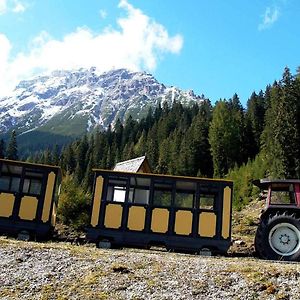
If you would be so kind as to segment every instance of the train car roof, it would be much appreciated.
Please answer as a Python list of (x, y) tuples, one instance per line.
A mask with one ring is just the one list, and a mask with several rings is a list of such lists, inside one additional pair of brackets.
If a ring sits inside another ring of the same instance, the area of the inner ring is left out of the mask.
[(261, 189), (268, 189), (270, 185), (275, 184), (285, 184), (300, 183), (300, 179), (270, 179), (264, 178), (266, 179), (255, 180), (254, 179), (253, 184), (260, 188)]
[(29, 166), (34, 166), (44, 168), (55, 169), (61, 172), (61, 170), (59, 166), (48, 165), (46, 164), (33, 163), (21, 161), (5, 159), (0, 159), (0, 162), (4, 162), (16, 165)]
[(207, 178), (197, 177), (187, 176), (171, 175), (167, 174), (163, 174), (145, 173), (129, 172), (119, 171), (100, 169), (92, 169), (92, 171), (97, 172), (119, 174), (124, 174), (141, 176), (145, 176), (164, 177), (169, 177), (181, 179), (203, 180), (206, 181), (222, 182), (233, 183), (233, 182), (234, 181), (225, 179)]

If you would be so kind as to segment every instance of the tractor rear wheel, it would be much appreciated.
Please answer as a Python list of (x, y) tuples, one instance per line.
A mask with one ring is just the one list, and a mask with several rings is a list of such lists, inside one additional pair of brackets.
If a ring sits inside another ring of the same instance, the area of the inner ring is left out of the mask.
[(290, 214), (287, 212), (278, 212), (274, 215), (270, 215), (263, 218), (257, 230), (255, 240), (255, 249), (259, 256), (265, 259), (291, 261), (300, 260), (300, 219), (294, 214)]

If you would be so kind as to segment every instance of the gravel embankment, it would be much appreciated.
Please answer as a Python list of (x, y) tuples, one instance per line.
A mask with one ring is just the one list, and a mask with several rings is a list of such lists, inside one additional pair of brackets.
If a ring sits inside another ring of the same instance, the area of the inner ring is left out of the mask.
[(280, 263), (263, 261), (252, 258), (205, 257), (167, 252), (156, 250), (149, 251), (136, 249), (110, 250), (97, 249), (93, 246), (76, 246), (65, 243), (39, 243), (15, 241), (1, 237), (0, 242), (0, 299), (147, 299), (282, 299), (300, 299), (300, 265), (296, 263)]

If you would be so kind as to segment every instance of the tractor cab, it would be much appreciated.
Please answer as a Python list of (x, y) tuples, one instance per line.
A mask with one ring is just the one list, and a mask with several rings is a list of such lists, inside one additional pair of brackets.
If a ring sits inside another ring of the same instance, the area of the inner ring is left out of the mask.
[(295, 206), (300, 208), (300, 180), (276, 180), (260, 179), (262, 180), (257, 180), (252, 183), (257, 186), (263, 191), (267, 191), (266, 205), (266, 209), (270, 207), (276, 206), (283, 207), (281, 206), (295, 207)]
[(267, 191), (266, 206), (261, 216), (255, 239), (255, 248), (258, 255), (263, 258), (277, 260), (300, 260), (300, 179), (277, 180), (262, 179), (252, 182), (263, 191)]

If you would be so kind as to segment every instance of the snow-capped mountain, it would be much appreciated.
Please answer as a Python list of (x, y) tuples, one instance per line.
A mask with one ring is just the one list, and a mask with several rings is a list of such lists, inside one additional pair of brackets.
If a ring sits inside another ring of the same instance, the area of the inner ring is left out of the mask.
[(175, 100), (180, 101), (184, 104), (203, 100), (191, 91), (183, 91), (174, 87), (167, 87), (159, 82), (150, 74), (143, 72), (132, 72), (125, 69), (114, 70), (100, 74), (95, 68), (70, 71), (56, 71), (48, 76), (40, 76), (34, 79), (20, 82), (11, 95), (0, 99), (0, 132), (5, 133), (12, 129), (16, 129), (18, 133), (23, 135), (36, 130), (67, 136), (77, 136), (98, 126), (105, 129), (119, 118), (123, 121), (130, 113), (136, 120), (146, 115), (148, 109), (166, 101), (170, 104)]

